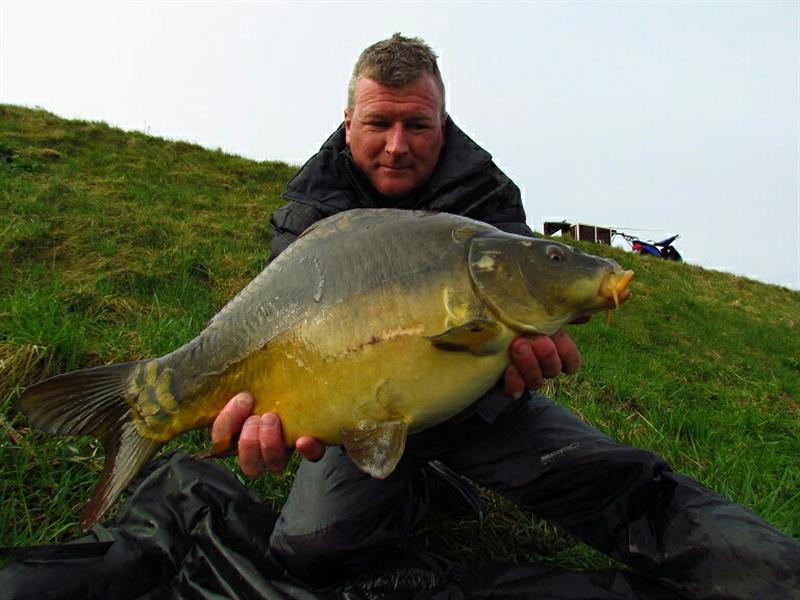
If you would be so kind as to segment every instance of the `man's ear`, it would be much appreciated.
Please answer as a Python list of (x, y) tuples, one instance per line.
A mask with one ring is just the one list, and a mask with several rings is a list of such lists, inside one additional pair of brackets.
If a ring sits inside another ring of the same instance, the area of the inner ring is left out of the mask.
[(344, 110), (345, 135), (346, 145), (350, 146), (350, 136), (351, 120), (351, 116), (350, 109), (346, 107)]

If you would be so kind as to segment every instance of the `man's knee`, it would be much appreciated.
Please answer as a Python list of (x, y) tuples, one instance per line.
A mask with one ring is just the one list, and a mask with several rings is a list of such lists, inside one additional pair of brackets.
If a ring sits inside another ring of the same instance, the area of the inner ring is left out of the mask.
[(291, 534), (282, 530), (274, 532), (270, 539), (270, 551), (272, 556), (278, 563), (295, 577), (310, 580), (323, 581), (335, 577), (337, 571), (341, 571), (345, 567), (341, 562), (345, 557), (338, 547), (346, 541), (338, 536), (326, 535), (326, 532), (313, 532), (306, 534)]
[(319, 463), (301, 463), (291, 492), (272, 533), (270, 544), (272, 555), (293, 575), (320, 580), (355, 570), (372, 560), (377, 550), (411, 533), (424, 514), (428, 503), (427, 487), (423, 485), (417, 468), (408, 460), (401, 461), (396, 470), (385, 480), (376, 480), (358, 471), (342, 451), (331, 447)]
[(660, 497), (670, 493), (671, 484), (662, 479), (662, 474), (671, 472), (670, 467), (662, 457), (651, 452), (600, 440), (592, 440), (585, 443), (575, 442), (539, 458), (547, 464), (541, 471), (535, 485), (525, 488), (519, 502), (543, 517), (553, 519), (567, 526), (572, 521), (585, 521), (589, 515), (601, 513), (607, 510), (626, 513), (631, 517), (642, 512)]
[(371, 507), (367, 501), (364, 511), (349, 518), (335, 521), (326, 526), (316, 529), (305, 527), (303, 522), (288, 523), (283, 516), (279, 518), (270, 540), (270, 550), (273, 557), (294, 576), (322, 582), (342, 576), (355, 574), (375, 560), (397, 540), (412, 533), (424, 513), (424, 507), (404, 497), (399, 497), (393, 507), (382, 505)]

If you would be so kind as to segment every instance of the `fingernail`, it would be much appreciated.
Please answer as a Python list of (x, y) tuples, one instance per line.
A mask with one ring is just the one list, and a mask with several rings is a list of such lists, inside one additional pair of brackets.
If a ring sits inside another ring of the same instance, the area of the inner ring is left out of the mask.
[(521, 391), (513, 392), (512, 395), (511, 395), (514, 400), (519, 400), (523, 394), (524, 392), (524, 390), (519, 390)]
[(248, 393), (238, 393), (235, 399), (238, 406), (245, 407), (249, 407), (252, 401)]
[(515, 355), (519, 357), (525, 357), (529, 354), (530, 350), (530, 346), (527, 344), (518, 344), (515, 348)]
[(259, 426), (259, 418), (255, 415), (250, 415), (244, 422), (242, 426), (242, 430), (248, 429), (251, 433), (258, 430)]
[(268, 427), (273, 427), (277, 425), (278, 421), (277, 416), (273, 413), (265, 413), (261, 418), (262, 424)]

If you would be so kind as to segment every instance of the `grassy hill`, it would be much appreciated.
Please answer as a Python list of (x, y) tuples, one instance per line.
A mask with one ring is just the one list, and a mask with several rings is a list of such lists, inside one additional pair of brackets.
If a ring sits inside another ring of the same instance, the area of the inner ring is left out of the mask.
[[(218, 309), (263, 268), (268, 255), (270, 212), (282, 203), (278, 196), (295, 169), (282, 163), (252, 161), (193, 145), (124, 132), (101, 123), (63, 120), (44, 111), (0, 105), (0, 499), (0, 546), (48, 543), (77, 536), (77, 516), (88, 498), (102, 463), (102, 452), (90, 438), (51, 438), (31, 429), (16, 407), (21, 389), (40, 378), (73, 369), (164, 354), (192, 338)], [(546, 391), (586, 420), (620, 441), (661, 452), (676, 468), (759, 513), (787, 533), (800, 539), (800, 293), (692, 266), (638, 257), (613, 248), (582, 246), (588, 251), (609, 256), (636, 272), (633, 299), (607, 323), (601, 318), (570, 330), (583, 352), (584, 367), (578, 375), (557, 379)], [(553, 561), (569, 566), (602, 565), (604, 561), (547, 525), (519, 512), (493, 496), (487, 496), (494, 508), (487, 522), (430, 519), (415, 542), (450, 556)], [(292, 479), (289, 474), (248, 483), (279, 507)], [(177, 442), (192, 451), (204, 443), (203, 434), (189, 434)]]

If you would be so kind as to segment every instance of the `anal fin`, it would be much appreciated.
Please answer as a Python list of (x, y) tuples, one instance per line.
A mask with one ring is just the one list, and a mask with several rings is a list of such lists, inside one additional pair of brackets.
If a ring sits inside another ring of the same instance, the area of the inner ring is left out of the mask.
[(373, 477), (379, 479), (384, 479), (392, 472), (400, 460), (404, 450), (408, 427), (406, 422), (402, 421), (370, 422), (364, 420), (357, 428), (341, 429), (343, 443), (348, 454), (358, 468)]

